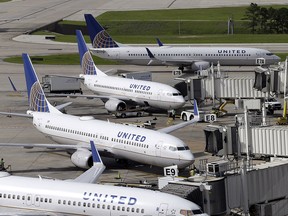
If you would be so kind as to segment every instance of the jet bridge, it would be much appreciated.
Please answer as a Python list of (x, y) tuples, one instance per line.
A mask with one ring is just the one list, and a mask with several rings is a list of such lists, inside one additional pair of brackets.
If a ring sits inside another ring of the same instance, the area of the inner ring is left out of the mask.
[(230, 215), (230, 213), (236, 213), (232, 215), (260, 215), (258, 216), (272, 215), (283, 216), (288, 215), (288, 201), (287, 197), (288, 191), (287, 183), (288, 179), (288, 160), (281, 158), (273, 158), (268, 162), (264, 162), (260, 163), (256, 161), (252, 162), (248, 165), (245, 160), (235, 161), (212, 158), (210, 162), (205, 158), (202, 164), (201, 160), (198, 168), (199, 174), (181, 180), (177, 180), (172, 178), (167, 183), (161, 190), (163, 192), (174, 194), (185, 198), (192, 201), (202, 207), (203, 211), (210, 215)]
[[(198, 100), (212, 99), (213, 100), (223, 100), (230, 103), (233, 102), (234, 104), (236, 99), (260, 99), (264, 102), (264, 98), (268, 98), (272, 95), (277, 95), (283, 92), (285, 79), (284, 78), (284, 68), (281, 64), (280, 66), (267, 68), (258, 67), (254, 69), (255, 76), (245, 77), (236, 76), (232, 76), (228, 77), (226, 73), (224, 74), (220, 72), (214, 73), (214, 69), (212, 66), (208, 73), (206, 69), (204, 74), (199, 73), (197, 76), (189, 77), (184, 80), (187, 85), (188, 94), (188, 99), (192, 100), (192, 99), (196, 98)], [(225, 113), (224, 106), (227, 104), (222, 104), (218, 107), (215, 106), (214, 111), (220, 115)]]

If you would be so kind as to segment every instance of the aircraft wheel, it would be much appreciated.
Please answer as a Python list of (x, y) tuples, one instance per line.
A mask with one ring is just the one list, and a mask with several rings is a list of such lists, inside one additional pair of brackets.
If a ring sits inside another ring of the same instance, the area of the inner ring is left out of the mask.
[(187, 121), (187, 115), (185, 114), (182, 115), (182, 120), (185, 121)]

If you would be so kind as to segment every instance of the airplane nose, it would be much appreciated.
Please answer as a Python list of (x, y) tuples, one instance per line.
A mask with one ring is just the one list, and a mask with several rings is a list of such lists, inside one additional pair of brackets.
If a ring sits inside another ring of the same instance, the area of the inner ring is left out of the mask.
[(178, 165), (179, 168), (184, 168), (194, 163), (195, 159), (195, 158), (192, 152), (190, 151), (181, 152), (184, 153), (180, 155), (180, 158), (181, 164)]
[(183, 107), (185, 103), (186, 103), (184, 98), (183, 97), (179, 97), (175, 100), (175, 104), (177, 104), (177, 108), (179, 108)]

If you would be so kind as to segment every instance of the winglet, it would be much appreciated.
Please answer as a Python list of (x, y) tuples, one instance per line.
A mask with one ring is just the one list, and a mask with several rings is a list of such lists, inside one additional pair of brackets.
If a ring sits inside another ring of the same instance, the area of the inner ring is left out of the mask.
[(197, 116), (199, 117), (199, 113), (197, 101), (198, 100), (194, 99), (194, 117)]
[(154, 59), (155, 59), (155, 57), (152, 53), (149, 48), (146, 47), (146, 50), (148, 54), (149, 58)]
[(105, 169), (105, 165), (103, 163), (98, 151), (97, 150), (95, 146), (94, 141), (90, 141), (91, 150), (92, 154), (93, 162), (93, 166), (88, 170), (82, 174), (78, 177), (73, 180), (73, 181), (80, 182), (91, 183), (95, 183), (98, 179), (102, 173)]
[(161, 42), (159, 38), (156, 38), (157, 44), (158, 42), (159, 47), (164, 46), (162, 42)]
[(17, 90), (14, 84), (9, 76), (8, 77), (8, 78), (13, 89), (13, 91), (17, 92)]
[(115, 42), (112, 38), (102, 26), (96, 20), (91, 14), (84, 14), (85, 19), (89, 34), (90, 38), (93, 48), (112, 48), (119, 47), (116, 41)]
[(92, 153), (93, 163), (99, 163), (103, 164), (102, 160), (99, 153), (96, 148), (94, 142), (95, 141), (90, 141), (91, 151)]

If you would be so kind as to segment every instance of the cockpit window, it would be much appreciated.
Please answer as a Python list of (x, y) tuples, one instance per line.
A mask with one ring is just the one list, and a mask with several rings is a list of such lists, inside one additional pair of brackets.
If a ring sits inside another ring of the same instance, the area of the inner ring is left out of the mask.
[(169, 150), (174, 151), (178, 150), (175, 148), (177, 147), (172, 146), (169, 146)]
[(190, 216), (199, 214), (203, 214), (203, 213), (200, 209), (190, 210), (182, 210), (184, 209), (180, 210), (180, 214), (184, 216)]
[(203, 214), (203, 212), (199, 209), (195, 209), (197, 210), (192, 210), (193, 214), (197, 215), (198, 214)]
[(180, 210), (180, 214), (184, 216), (192, 216), (193, 215), (191, 210)]
[(189, 147), (187, 146), (180, 146), (182, 147), (177, 147), (177, 150), (180, 151), (189, 150)]
[(266, 53), (267, 56), (271, 56), (275, 54), (272, 53)]
[(173, 96), (181, 96), (181, 93), (179, 92), (177, 93), (173, 93)]

